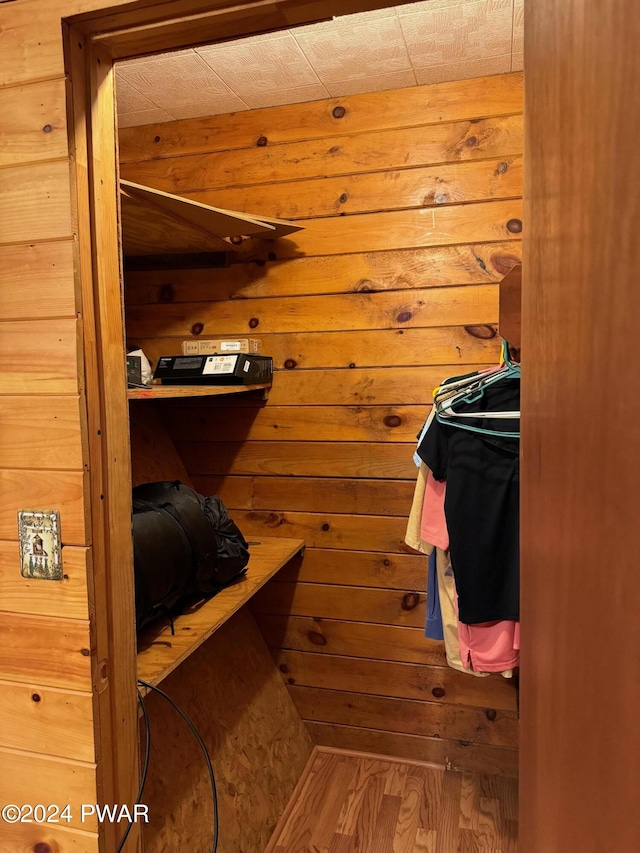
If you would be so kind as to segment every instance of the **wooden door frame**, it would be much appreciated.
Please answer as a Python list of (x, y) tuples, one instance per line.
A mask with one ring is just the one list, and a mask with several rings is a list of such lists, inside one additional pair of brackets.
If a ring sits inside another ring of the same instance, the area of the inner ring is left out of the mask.
[[(81, 296), (83, 371), (82, 383), (86, 394), (86, 445), (89, 464), (92, 565), (90, 576), (90, 605), (98, 802), (133, 804), (139, 784), (138, 728), (133, 567), (131, 531), (131, 469), (124, 353), (123, 282), (119, 232), (117, 138), (113, 60), (266, 32), (388, 6), (392, 0), (264, 0), (236, 3), (229, 0), (141, 0), (124, 8), (107, 8), (62, 21), (68, 89), (68, 119), (74, 218), (76, 287)], [(100, 842), (103, 853), (115, 853), (121, 831), (119, 824), (106, 824), (101, 830)], [(142, 849), (137, 826), (127, 840), (126, 853)]]

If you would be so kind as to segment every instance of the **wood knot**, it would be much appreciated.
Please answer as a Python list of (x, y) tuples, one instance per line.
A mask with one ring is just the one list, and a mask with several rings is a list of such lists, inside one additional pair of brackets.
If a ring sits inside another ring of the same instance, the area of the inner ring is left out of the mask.
[(315, 631), (309, 631), (307, 634), (309, 641), (313, 644), (317, 646), (324, 646), (327, 644), (327, 640), (325, 636), (319, 632)]
[(475, 338), (483, 340), (493, 340), (497, 335), (497, 331), (494, 326), (486, 325), (470, 325), (464, 327), (465, 332)]
[(158, 301), (164, 303), (172, 302), (175, 297), (175, 293), (173, 285), (170, 283), (166, 283), (161, 286), (158, 297)]
[(340, 152), (342, 150), (340, 145), (333, 145), (328, 151), (329, 154), (336, 154)]
[(354, 369), (356, 367), (356, 363), (354, 362), (350, 362), (348, 366), (349, 366), (350, 369)]
[(445, 690), (440, 687), (436, 687), (431, 690), (432, 695), (436, 698), (443, 698), (445, 695)]
[(285, 369), (289, 370), (294, 369), (297, 365), (297, 361), (291, 358), (289, 358), (284, 361), (284, 365)]
[(522, 220), (514, 218), (509, 220), (506, 224), (507, 230), (511, 233), (521, 233), (522, 229)]
[(465, 140), (465, 145), (468, 147), (472, 147), (476, 145), (478, 140), (476, 136), (472, 135)]
[(286, 679), (286, 683), (290, 685), (296, 684), (295, 683), (295, 679), (291, 677), (290, 677)]
[(390, 565), (390, 560), (387, 558), (386, 558), (382, 561), (384, 566), (387, 567)]
[(195, 336), (199, 335), (203, 332), (204, 328), (204, 324), (200, 322), (197, 322), (192, 325), (191, 329), (191, 333)]
[(396, 318), (397, 322), (401, 323), (405, 323), (411, 320), (413, 315), (411, 311), (403, 311), (398, 314)]
[(393, 415), (387, 415), (384, 419), (384, 423), (387, 427), (392, 428), (396, 428), (402, 424), (402, 419), (400, 416), (391, 414)]
[(345, 192), (339, 196), (339, 203), (344, 204), (348, 199), (348, 194)]
[(443, 193), (439, 193), (435, 195), (434, 200), (437, 204), (441, 204), (445, 203), (448, 199), (447, 195)]
[(267, 146), (268, 142), (268, 140), (266, 136), (262, 135), (257, 140), (256, 145), (259, 147), (263, 147)]
[(41, 701), (41, 697), (40, 694), (36, 693), (33, 693), (31, 697), (34, 702), (38, 703)]
[(154, 143), (156, 143), (156, 144), (160, 142), (161, 138), (158, 134), (157, 136), (154, 137)]
[(82, 648), (81, 651), (81, 655), (87, 657), (89, 657), (91, 653), (89, 649), (87, 648)]
[(284, 674), (287, 674), (289, 671), (289, 669), (287, 665), (286, 664), (282, 664), (279, 666), (279, 670)]
[(322, 524), (321, 529), (326, 532), (329, 531), (330, 527), (330, 524), (326, 522)]
[(42, 129), (45, 134), (51, 133), (53, 128), (52, 127), (50, 124), (45, 124), (43, 128)]
[(516, 256), (511, 254), (500, 254), (496, 253), (496, 254), (491, 255), (490, 262), (496, 272), (503, 276), (508, 274), (516, 264), (520, 263), (520, 259)]
[(501, 161), (498, 165), (496, 169), (496, 173), (499, 174), (505, 174), (508, 169), (508, 163), (505, 161)]
[(44, 842), (38, 842), (32, 847), (33, 853), (54, 853), (53, 849), (48, 843)]
[(251, 318), (248, 323), (249, 327), (253, 329), (257, 327), (259, 324), (259, 319), (257, 318)]
[(485, 712), (487, 719), (491, 721), (495, 721), (497, 714), (496, 710), (492, 709), (486, 709)]
[(408, 611), (415, 609), (418, 605), (420, 601), (420, 597), (418, 593), (413, 592), (411, 593), (406, 593), (403, 597), (401, 602), (401, 606), (403, 610)]
[(337, 106), (332, 110), (332, 114), (334, 118), (339, 119), (345, 116), (346, 110), (343, 106)]

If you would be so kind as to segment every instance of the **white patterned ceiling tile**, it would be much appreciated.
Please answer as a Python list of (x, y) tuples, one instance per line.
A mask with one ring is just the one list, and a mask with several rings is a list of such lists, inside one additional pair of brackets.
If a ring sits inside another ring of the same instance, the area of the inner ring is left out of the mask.
[(171, 105), (168, 110), (175, 119), (193, 118), (210, 115), (217, 115), (243, 111), (249, 108), (248, 104), (233, 93), (214, 95), (199, 95), (194, 101)]
[(230, 94), (230, 90), (195, 52), (191, 51), (177, 56), (172, 54), (166, 55), (163, 60), (156, 58), (150, 61), (144, 61), (126, 66), (120, 70), (120, 77), (147, 97), (158, 107), (171, 111), (171, 105), (178, 103), (195, 103), (203, 94), (214, 95)]
[(297, 32), (296, 38), (321, 80), (327, 84), (385, 74), (390, 72), (411, 70), (411, 64), (397, 17), (386, 17), (366, 22), (362, 19), (358, 24), (351, 23), (349, 15), (326, 24), (319, 25), (316, 31), (310, 29), (303, 33)]
[(522, 53), (524, 48), (524, 0), (514, 0), (513, 15), (513, 32), (512, 49), (513, 53)]
[(469, 60), (458, 63), (446, 64), (415, 69), (416, 78), (419, 85), (459, 80), (509, 72), (511, 68), (511, 53), (498, 57), (493, 57), (477, 60)]
[(424, 12), (431, 12), (438, 9), (450, 8), (456, 6), (468, 4), (475, 0), (422, 0), (422, 2), (409, 3), (397, 6), (395, 10), (398, 17), (415, 14), (420, 14)]
[(511, 52), (512, 22), (512, 0), (479, 0), (448, 8), (424, 12), (399, 18), (414, 69), (494, 56), (500, 56)]
[(137, 90), (118, 73), (116, 76), (116, 96), (118, 105), (118, 109), (124, 113), (129, 112), (135, 112), (154, 108), (155, 106), (151, 100)]
[(377, 75), (355, 80), (347, 80), (334, 82), (326, 84), (330, 97), (336, 97), (410, 87), (416, 85), (416, 79), (413, 71), (401, 71), (382, 75)]
[(280, 89), (261, 92), (257, 92), (243, 95), (243, 98), (252, 110), (253, 109), (291, 104), (325, 99), (329, 97), (329, 93), (322, 83), (317, 83), (313, 85), (297, 87), (289, 89)]
[(234, 91), (241, 96), (278, 89), (292, 89), (301, 86), (318, 84), (318, 78), (296, 41), (289, 33), (279, 33), (271, 38), (257, 39), (224, 43), (207, 48), (201, 48), (198, 52), (204, 61), (218, 73), (223, 81)]
[(136, 126), (155, 123), (161, 123), (173, 120), (173, 116), (160, 109), (154, 108), (146, 110), (134, 111), (126, 113), (119, 113), (118, 118), (118, 124), (121, 128), (125, 127)]

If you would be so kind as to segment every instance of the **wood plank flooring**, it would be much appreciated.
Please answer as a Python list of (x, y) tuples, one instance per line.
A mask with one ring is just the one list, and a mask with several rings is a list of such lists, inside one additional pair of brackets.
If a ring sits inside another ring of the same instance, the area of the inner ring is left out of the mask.
[(453, 772), (424, 764), (323, 748), (316, 748), (299, 786), (264, 853), (517, 853), (517, 780), (505, 777)]

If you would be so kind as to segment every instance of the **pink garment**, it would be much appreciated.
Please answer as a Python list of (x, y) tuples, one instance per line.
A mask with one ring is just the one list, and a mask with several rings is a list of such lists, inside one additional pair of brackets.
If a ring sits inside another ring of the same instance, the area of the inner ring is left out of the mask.
[(470, 625), (458, 622), (458, 635), (462, 662), (465, 667), (480, 672), (502, 672), (519, 666), (519, 622), (508, 620), (497, 621)]
[(421, 521), (421, 539), (445, 551), (449, 549), (449, 538), (444, 510), (444, 505), (446, 482), (438, 482), (429, 471), (426, 484)]
[[(520, 623), (512, 620), (500, 620), (491, 622), (470, 625), (458, 622), (458, 638), (462, 663), (466, 669), (472, 669), (477, 672), (504, 672), (519, 666), (520, 630)], [(421, 524), (421, 539), (445, 550), (449, 549), (449, 539), (444, 508), (446, 489), (446, 482), (438, 482), (429, 471), (426, 485)], [(457, 596), (454, 596), (455, 607), (457, 616)]]

